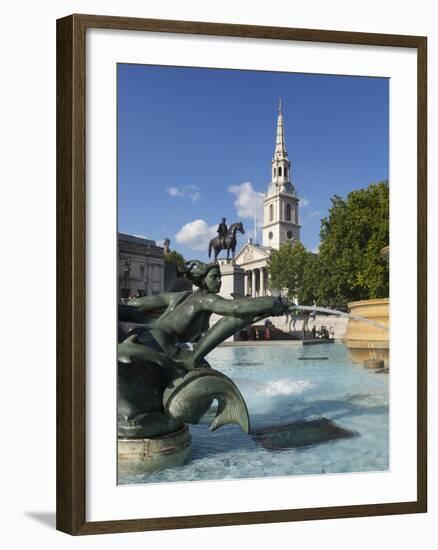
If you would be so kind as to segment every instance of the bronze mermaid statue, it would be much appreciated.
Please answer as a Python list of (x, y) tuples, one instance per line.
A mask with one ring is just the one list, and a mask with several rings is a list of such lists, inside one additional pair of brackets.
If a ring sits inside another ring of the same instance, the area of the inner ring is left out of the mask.
[[(168, 434), (178, 430), (187, 423), (197, 424), (216, 399), (217, 403), (216, 416), (210, 428), (214, 430), (225, 424), (234, 423), (240, 425), (247, 434), (250, 430), (249, 417), (245, 402), (236, 385), (226, 376), (210, 367), (205, 358), (215, 347), (240, 330), (269, 316), (283, 315), (289, 308), (288, 302), (273, 296), (226, 299), (218, 295), (221, 287), (221, 275), (218, 263), (205, 264), (195, 259), (179, 267), (179, 275), (184, 277), (196, 287), (195, 291), (172, 292), (137, 298), (119, 306), (118, 383), (118, 437), (123, 438), (146, 438)], [(215, 314), (223, 317), (210, 327), (210, 317)]]

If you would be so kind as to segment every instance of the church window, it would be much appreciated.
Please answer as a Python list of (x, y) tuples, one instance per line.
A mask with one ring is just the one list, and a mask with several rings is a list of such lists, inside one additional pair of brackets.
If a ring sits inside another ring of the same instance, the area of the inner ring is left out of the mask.
[(270, 231), (268, 236), (270, 241), (271, 240), (273, 239), (273, 233), (271, 232)]
[(287, 167), (284, 167), (284, 177), (287, 178)]
[(276, 176), (276, 170), (275, 166), (273, 171), (274, 179)]
[(282, 169), (281, 165), (278, 169), (278, 173), (281, 178), (282, 175)]
[(269, 207), (269, 221), (272, 222), (274, 217), (274, 208), (272, 204)]
[(291, 205), (288, 203), (286, 206), (286, 220), (289, 221), (291, 220)]

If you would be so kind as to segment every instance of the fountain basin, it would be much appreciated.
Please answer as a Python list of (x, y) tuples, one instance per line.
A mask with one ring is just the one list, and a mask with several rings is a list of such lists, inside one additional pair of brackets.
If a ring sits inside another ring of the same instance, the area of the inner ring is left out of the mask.
[[(389, 331), (361, 320), (349, 319), (344, 339), (344, 343), (348, 350), (351, 360), (355, 363), (365, 364), (364, 362), (371, 359), (376, 360), (383, 360), (385, 368), (389, 366)], [(363, 317), (385, 326), (389, 328), (389, 309), (390, 305), (389, 298), (382, 298), (380, 299), (366, 300), (349, 303), (348, 305), (351, 315)]]
[(380, 254), (389, 264), (390, 250), (390, 246), (388, 245), (386, 246), (380, 250)]
[(119, 438), (118, 443), (118, 477), (135, 474), (141, 474), (178, 466), (185, 464), (189, 458), (191, 453), (191, 434), (186, 424), (180, 430), (166, 435), (149, 438), (125, 439)]
[[(217, 412), (215, 404), (197, 425), (190, 425), (192, 440), (192, 456), (186, 464), (153, 472), (118, 475), (119, 485), (260, 478), (283, 476), (386, 471), (389, 466), (389, 377), (384, 369), (376, 370), (360, 368), (353, 364), (344, 345), (340, 343), (322, 343), (317, 346), (298, 346), (292, 341), (283, 341), (281, 345), (224, 346), (216, 348), (207, 357), (210, 364), (234, 381), (246, 401), (251, 421), (251, 432), (249, 436), (237, 425), (229, 424), (212, 433), (210, 426)], [(309, 357), (313, 360), (299, 360)]]

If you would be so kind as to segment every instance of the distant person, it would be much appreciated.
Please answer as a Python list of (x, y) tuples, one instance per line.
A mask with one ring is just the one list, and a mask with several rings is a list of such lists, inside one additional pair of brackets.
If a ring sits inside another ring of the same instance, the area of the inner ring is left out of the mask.
[(264, 336), (265, 340), (270, 340), (271, 338), (271, 334), (269, 328), (269, 326), (267, 326), (265, 330), (265, 334)]

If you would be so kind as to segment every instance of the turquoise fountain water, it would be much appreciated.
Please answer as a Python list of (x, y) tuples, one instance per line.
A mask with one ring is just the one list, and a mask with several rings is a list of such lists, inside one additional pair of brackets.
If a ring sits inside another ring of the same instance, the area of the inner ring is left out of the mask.
[[(388, 470), (389, 464), (389, 396), (388, 374), (371, 371), (355, 365), (349, 360), (346, 348), (341, 344), (324, 344), (303, 347), (287, 344), (276, 346), (218, 347), (208, 357), (210, 364), (234, 380), (248, 405), (252, 435), (246, 435), (237, 426), (229, 425), (210, 433), (209, 426), (215, 413), (208, 413), (199, 425), (190, 427), (193, 439), (193, 451), (191, 461), (186, 465), (153, 473), (126, 476), (118, 480), (122, 484), (264, 477), (374, 471)], [(312, 430), (304, 439), (296, 437), (296, 430), (290, 435), (287, 429), (279, 439), (287, 444), (282, 448), (272, 448), (270, 433), (279, 428), (297, 423), (310, 426), (322, 418), (350, 436), (324, 442), (319, 438), (314, 439)]]

